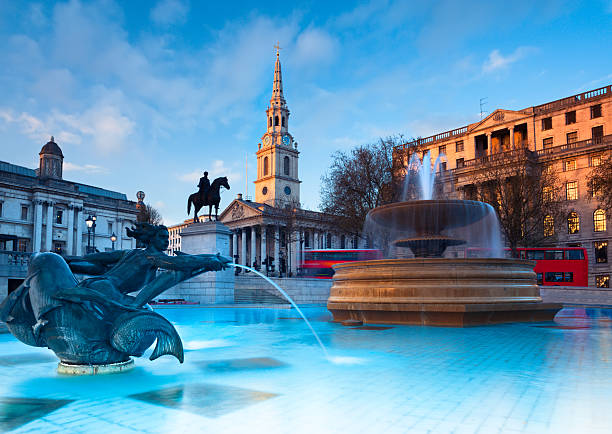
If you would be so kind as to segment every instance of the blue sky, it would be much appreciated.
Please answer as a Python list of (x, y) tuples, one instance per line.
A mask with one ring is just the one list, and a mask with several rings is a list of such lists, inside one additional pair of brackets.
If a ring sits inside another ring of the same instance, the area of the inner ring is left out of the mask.
[[(482, 1), (398, 2), (213, 2), (180, 0), (23, 2), (0, 0), (0, 160), (36, 168), (39, 150), (52, 134), (65, 154), (65, 178), (127, 193), (134, 201), (136, 190), (146, 191), (146, 201), (158, 207), (168, 225), (186, 219), (186, 197), (195, 190), (200, 173), (207, 168), (212, 177), (228, 175), (232, 189), (224, 195), (223, 208), (240, 192), (254, 195), (255, 151), (265, 128), (265, 110), (271, 94), (276, 41), (280, 41), (285, 95), (291, 112), (289, 129), (299, 144), (302, 205), (310, 209), (318, 209), (320, 178), (330, 164), (330, 154), (389, 135), (426, 136), (473, 122), (479, 118), (479, 99), (486, 96), (488, 112), (496, 108), (519, 109), (612, 83), (612, 1), (515, 1), (511, 3)], [(250, 169), (245, 180), (245, 161)]]

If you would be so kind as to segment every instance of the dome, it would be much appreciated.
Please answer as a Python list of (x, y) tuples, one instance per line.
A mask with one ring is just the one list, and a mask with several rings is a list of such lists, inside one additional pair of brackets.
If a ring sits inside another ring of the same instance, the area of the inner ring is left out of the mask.
[(62, 158), (63, 158), (63, 154), (59, 146), (54, 142), (54, 138), (52, 135), (50, 141), (45, 144), (42, 148), (39, 154), (39, 155), (48, 154), (60, 156)]

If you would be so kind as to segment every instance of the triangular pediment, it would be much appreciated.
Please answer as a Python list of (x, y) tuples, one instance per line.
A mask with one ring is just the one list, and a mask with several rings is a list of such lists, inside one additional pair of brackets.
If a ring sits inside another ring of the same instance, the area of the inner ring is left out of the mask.
[(506, 124), (527, 118), (529, 115), (520, 111), (514, 111), (510, 110), (498, 109), (493, 112), (479, 122), (472, 124), (468, 127), (468, 132), (493, 128), (497, 126), (504, 126)]
[(240, 220), (253, 217), (261, 216), (263, 213), (258, 207), (258, 203), (242, 201), (242, 200), (235, 199), (219, 216), (219, 220), (224, 223)]

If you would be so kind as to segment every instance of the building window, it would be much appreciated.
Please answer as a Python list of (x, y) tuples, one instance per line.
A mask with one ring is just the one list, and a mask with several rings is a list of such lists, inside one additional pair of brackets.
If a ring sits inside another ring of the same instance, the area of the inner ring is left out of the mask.
[(549, 237), (554, 235), (554, 220), (552, 216), (548, 215), (544, 218), (544, 235), (545, 237)]
[(56, 209), (55, 222), (56, 224), (61, 225), (63, 222), (63, 210), (59, 209)]
[(438, 151), (439, 149), (439, 155), (446, 154), (446, 145), (441, 145), (443, 146), (439, 146)]
[(26, 239), (19, 239), (17, 242), (17, 250), (20, 252), (25, 252), (29, 251), (28, 248), (29, 241)]
[(28, 207), (26, 206), (22, 206), (21, 209), (21, 220), (28, 220)]
[(264, 177), (265, 176), (269, 175), (268, 174), (268, 156), (264, 157), (263, 166)]
[(113, 224), (110, 222), (108, 222), (107, 225), (107, 232), (108, 234), (112, 234), (113, 232)]
[(460, 158), (456, 160), (456, 168), (463, 168), (464, 166), (464, 158)]
[(542, 190), (543, 198), (543, 202), (547, 203), (552, 201), (553, 197), (553, 194), (552, 187), (548, 186), (544, 186)]
[(607, 263), (608, 261), (608, 257), (607, 253), (608, 247), (608, 242), (606, 241), (596, 241), (595, 243), (594, 241), (595, 258), (595, 262), (598, 263)]
[(269, 127), (273, 126), (272, 125), (272, 117), (269, 117), (268, 124)]
[(563, 168), (564, 166), (564, 171), (569, 171), (576, 170), (576, 160), (574, 159), (570, 159), (572, 160), (565, 160), (564, 163)]
[(590, 109), (591, 119), (601, 117), (602, 115), (601, 104), (596, 104), (598, 105), (591, 106)]
[(594, 156), (590, 157), (590, 166), (592, 167), (596, 167), (600, 165), (601, 165), (601, 161), (602, 157), (601, 155), (596, 155), (598, 156)]
[(464, 143), (462, 139), (461, 141), (457, 141), (455, 145), (456, 149), (456, 152), (463, 152), (464, 150)]
[(0, 202), (0, 217), (2, 216), (3, 204), (3, 202)]
[(330, 249), (331, 247), (332, 249), (332, 236), (329, 232), (326, 237), (326, 248)]
[(340, 243), (340, 247), (341, 249), (345, 249), (346, 247), (346, 239), (345, 235), (342, 235), (341, 238)]
[(575, 212), (570, 212), (570, 213), (567, 220), (568, 224), (568, 233), (571, 234), (575, 234), (579, 232), (580, 228), (579, 217), (577, 213)]
[(286, 119), (283, 115), (282, 120), (282, 127), (286, 127)]
[(596, 287), (599, 288), (609, 288), (610, 286), (610, 276), (608, 275), (597, 275), (599, 276), (595, 276), (596, 280)]
[(566, 142), (569, 144), (577, 142), (578, 137), (578, 133), (576, 132), (571, 132), (566, 134)]
[(548, 130), (552, 129), (552, 117), (542, 118), (542, 130)]
[(445, 172), (447, 169), (447, 162), (441, 162), (440, 165), (440, 170), (441, 172)]
[(572, 111), (565, 113), (565, 121), (566, 125), (576, 123), (576, 111)]
[(592, 128), (592, 140), (594, 144), (598, 144), (602, 142), (603, 136), (603, 126), (597, 126)]
[(549, 148), (553, 146), (553, 137), (543, 138), (543, 148)]
[(279, 126), (279, 118), (280, 117), (276, 116), (274, 118), (274, 126)]
[(570, 181), (566, 183), (566, 200), (577, 200), (578, 198), (578, 190), (577, 181)]
[(605, 210), (601, 209), (597, 209), (594, 213), (593, 215), (594, 223), (594, 231), (597, 232), (601, 232), (606, 231), (607, 227), (606, 226), (606, 214)]
[(594, 181), (592, 181), (591, 186), (591, 197), (594, 198), (601, 196), (602, 192), (601, 185), (598, 183)]
[(284, 165), (283, 163), (284, 169), (284, 175), (289, 176), (290, 174), (290, 160), (288, 156), (285, 156), (284, 159)]

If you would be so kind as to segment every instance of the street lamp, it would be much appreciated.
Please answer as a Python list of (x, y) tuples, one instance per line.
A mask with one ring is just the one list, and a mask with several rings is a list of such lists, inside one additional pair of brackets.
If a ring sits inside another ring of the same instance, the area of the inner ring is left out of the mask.
[(116, 249), (115, 248), (115, 243), (117, 239), (117, 237), (114, 232), (113, 232), (110, 238), (110, 239), (112, 243), (112, 250)]
[[(96, 222), (97, 218), (94, 214), (92, 217), (90, 214), (86, 220), (86, 224), (88, 228), (88, 244), (87, 249), (88, 253), (91, 253), (95, 251), (95, 234)], [(91, 236), (92, 232), (93, 234), (93, 246), (91, 242), (90, 242), (92, 237)]]

